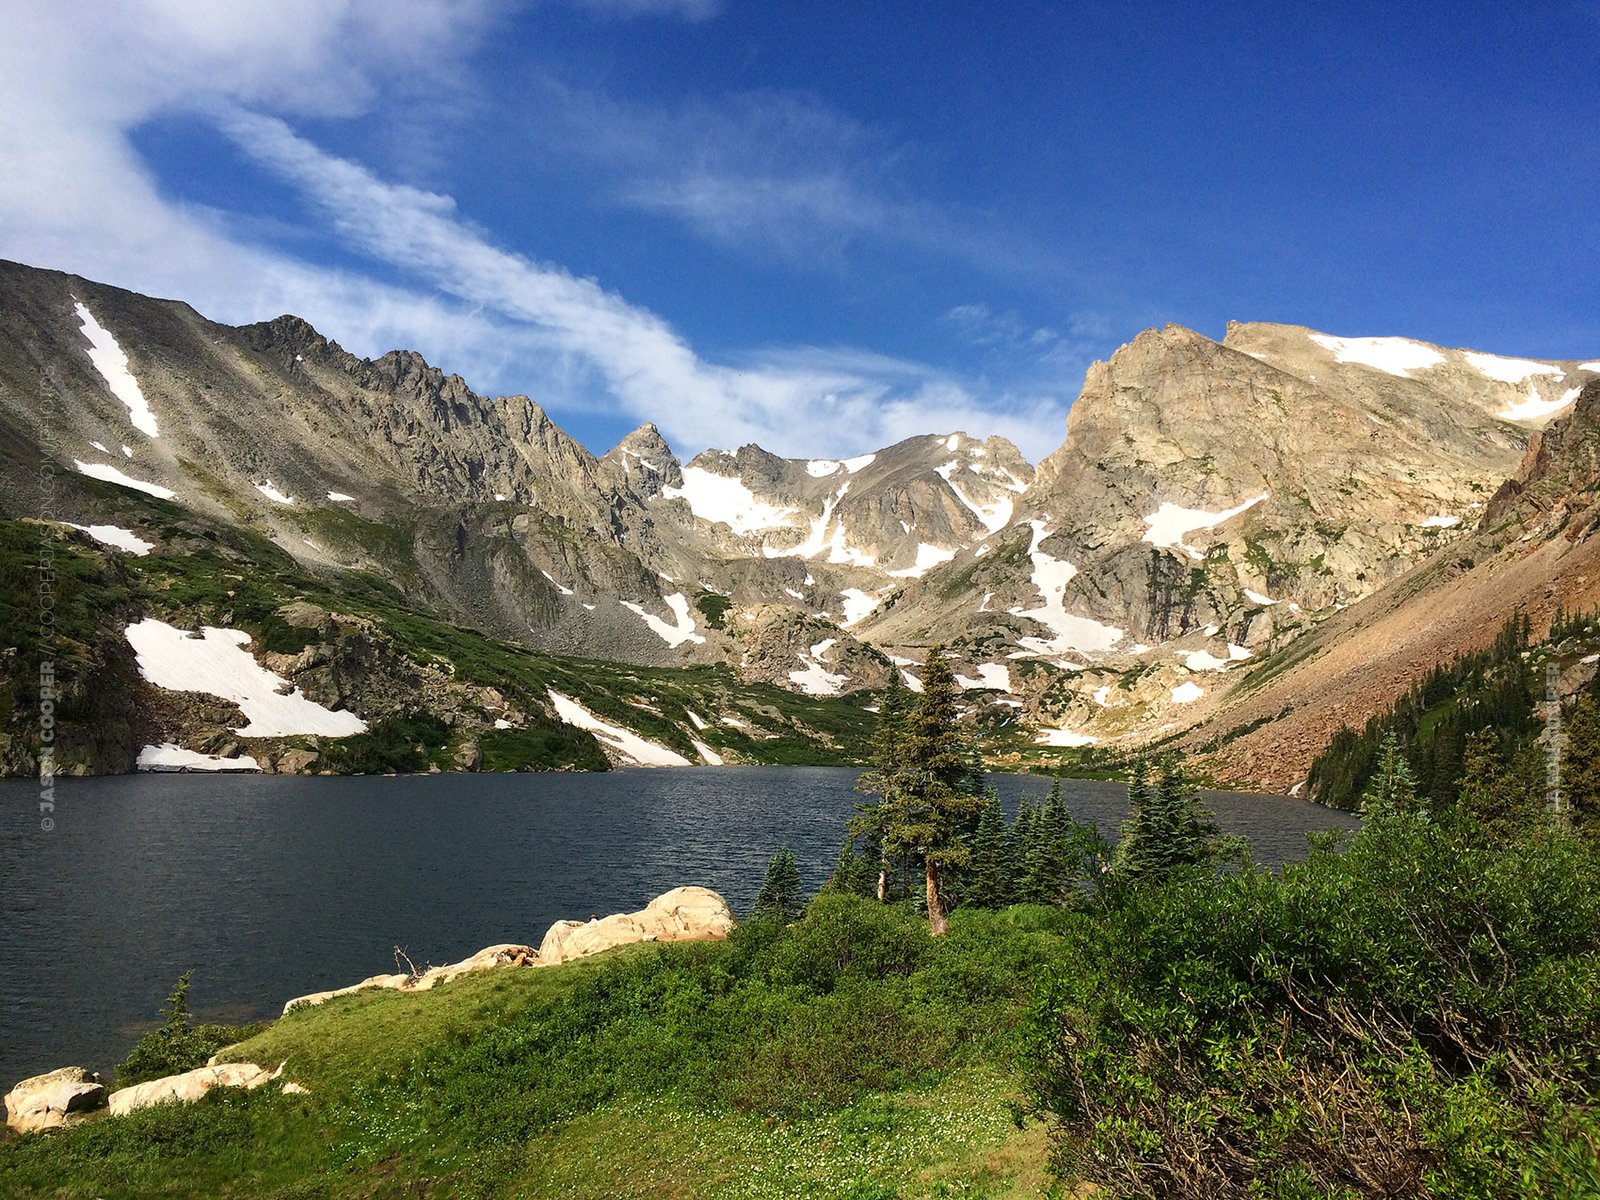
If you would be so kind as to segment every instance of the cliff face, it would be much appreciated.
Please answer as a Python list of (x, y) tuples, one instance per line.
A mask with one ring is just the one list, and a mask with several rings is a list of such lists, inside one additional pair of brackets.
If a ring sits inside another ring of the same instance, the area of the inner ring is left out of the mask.
[(1287, 790), (1304, 779), (1311, 762), (1341, 725), (1359, 729), (1435, 666), (1463, 653), (1484, 648), (1512, 615), (1526, 614), (1537, 638), (1547, 629), (1557, 610), (1588, 611), (1600, 604), (1600, 407), (1599, 378), (1584, 386), (1575, 404), (1532, 440), (1515, 474), (1491, 497), (1478, 524), (1377, 594), (1337, 614), (1271, 664), (1270, 678), (1254, 687), (1247, 675), (1184, 740), (1192, 748), (1205, 750), (1218, 778)]
[(1222, 343), (1176, 326), (1146, 331), (1088, 372), (1062, 447), (1042, 462), (1010, 525), (908, 588), (892, 607), (860, 627), (867, 639), (903, 648), (943, 641), (998, 665), (1013, 659), (1012, 678), (1045, 676), (1018, 690), (1037, 724), (1064, 726), (1080, 737), (1126, 741), (1191, 724), (1254, 663), (1397, 578), (1477, 524), (1500, 482), (1515, 469), (1529, 435), (1576, 400), (1581, 382), (1600, 374), (1592, 365), (1512, 360), (1398, 339), (1338, 339), (1289, 325), (1233, 325)]

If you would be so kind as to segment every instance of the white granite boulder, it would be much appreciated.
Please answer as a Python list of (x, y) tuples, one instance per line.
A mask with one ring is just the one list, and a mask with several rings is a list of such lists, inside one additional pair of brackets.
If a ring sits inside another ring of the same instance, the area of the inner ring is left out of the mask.
[(544, 965), (554, 965), (599, 953), (617, 946), (646, 941), (710, 940), (728, 937), (736, 923), (726, 902), (717, 892), (701, 887), (678, 887), (653, 899), (642, 911), (613, 915), (585, 922), (557, 921), (547, 932), (539, 950), (539, 962)]
[(109, 1096), (110, 1115), (119, 1116), (140, 1109), (168, 1103), (193, 1103), (217, 1087), (235, 1087), (253, 1089), (280, 1077), (282, 1066), (272, 1071), (252, 1063), (224, 1063), (213, 1066), (205, 1066), (186, 1072), (119, 1089)]
[(22, 1134), (60, 1127), (68, 1123), (69, 1118), (101, 1107), (106, 1101), (106, 1091), (97, 1076), (80, 1067), (66, 1067), (20, 1081), (4, 1098), (7, 1124), (15, 1132)]

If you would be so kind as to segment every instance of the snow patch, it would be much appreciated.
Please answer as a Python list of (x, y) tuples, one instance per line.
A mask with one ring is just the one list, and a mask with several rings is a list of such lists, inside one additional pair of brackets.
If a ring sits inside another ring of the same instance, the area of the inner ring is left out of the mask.
[(333, 491), (329, 491), (326, 496), (330, 501), (342, 503), (350, 502), (354, 502), (355, 498), (347, 494)]
[(573, 590), (561, 584), (552, 576), (548, 572), (541, 569), (541, 573), (555, 588), (560, 595), (567, 596), (571, 596), (575, 594)]
[(835, 474), (843, 467), (840, 462), (833, 460), (810, 460), (806, 464), (807, 473), (813, 478), (824, 478)]
[(1098, 738), (1067, 729), (1055, 729), (1053, 730), (1041, 730), (1033, 741), (1039, 745), (1062, 748), (1075, 748), (1096, 745)]
[(857, 624), (872, 612), (880, 602), (878, 598), (858, 588), (846, 588), (840, 594), (843, 610), (842, 625), (847, 628)]
[(1109, 698), (1111, 691), (1111, 685), (1101, 685), (1093, 694), (1093, 699), (1094, 703), (1101, 707), (1109, 707)]
[(106, 464), (92, 464), (74, 459), (75, 468), (84, 475), (154, 496), (158, 498), (170, 500), (176, 496), (175, 492), (159, 485), (132, 478), (116, 468)]
[(686, 500), (695, 516), (709, 522), (726, 524), (737, 534), (744, 535), (771, 529), (792, 527), (792, 518), (797, 510), (791, 507), (780, 507), (758, 499), (740, 479), (716, 474), (703, 468), (689, 467), (683, 469), (683, 488), (663, 487), (661, 494), (669, 499), (682, 498)]
[(496, 718), (493, 724), (493, 728), (497, 730), (506, 730), (512, 728), (511, 722), (503, 718)]
[(1170, 502), (1162, 502), (1155, 513), (1142, 518), (1149, 527), (1142, 540), (1158, 547), (1181, 547), (1195, 555), (1199, 553), (1182, 540), (1197, 530), (1214, 528), (1267, 499), (1269, 494), (1265, 492), (1232, 508), (1218, 512), (1185, 508)]
[(1444, 356), (1432, 347), (1405, 338), (1385, 337), (1345, 338), (1313, 333), (1310, 339), (1334, 354), (1336, 361), (1365, 365), (1399, 377), (1409, 378), (1412, 371), (1423, 370), (1440, 365), (1445, 361)]
[(841, 460), (846, 472), (853, 475), (873, 463), (877, 457), (875, 452)]
[(651, 614), (635, 603), (623, 601), (622, 605), (640, 616), (652, 630), (674, 649), (685, 642), (703, 644), (706, 638), (696, 632), (696, 624), (691, 615), (689, 602), (681, 592), (663, 597), (664, 602), (676, 617), (675, 622), (671, 624)]
[(1261, 606), (1272, 606), (1281, 602), (1249, 588), (1244, 588), (1243, 593), (1248, 600), (1252, 603)]
[(125, 457), (130, 459), (134, 457), (134, 453), (130, 447), (124, 444), (119, 447)]
[(68, 525), (85, 533), (96, 541), (116, 549), (128, 552), (136, 556), (146, 556), (154, 547), (155, 543), (143, 540), (131, 531), (112, 525), (80, 525), (68, 522)]
[[(951, 491), (961, 503), (973, 513), (988, 532), (993, 533), (1006, 526), (1010, 521), (1014, 511), (1014, 502), (1006, 497), (991, 503), (981, 503), (968, 496), (943, 467), (938, 471), (946, 481)], [(954, 462), (946, 466), (955, 467)]]
[(1457, 526), (1461, 520), (1460, 516), (1446, 515), (1434, 515), (1426, 518), (1420, 524), (1420, 528), (1451, 528)]
[(127, 357), (112, 334), (99, 324), (85, 305), (78, 301), (74, 306), (83, 332), (91, 344), (89, 355), (92, 364), (105, 381), (112, 394), (126, 406), (133, 426), (150, 437), (158, 437), (157, 422), (129, 366)]
[(693, 710), (685, 709), (685, 712), (689, 720), (696, 730), (703, 731), (709, 727), (708, 723)]
[(1579, 364), (1579, 370), (1600, 372), (1600, 360), (1593, 362), (1587, 362)]
[(126, 628), (125, 635), (135, 652), (142, 678), (166, 690), (207, 693), (235, 702), (248, 720), (246, 725), (233, 731), (244, 737), (269, 737), (302, 735), (341, 737), (365, 731), (366, 723), (351, 712), (330, 710), (306, 698), (298, 688), (285, 694), (289, 684), (279, 675), (262, 667), (245, 648), (252, 639), (245, 631), (206, 626), (198, 637), (149, 617)]
[(690, 742), (702, 759), (707, 765), (718, 766), (725, 765), (722, 757), (701, 740), (691, 737)]
[(908, 671), (901, 669), (901, 677), (906, 687), (913, 693), (922, 693), (924, 690), (922, 682), (919, 677), (913, 675)]
[(548, 698), (559, 719), (568, 724), (587, 731), (632, 762), (644, 766), (689, 766), (689, 760), (671, 749), (644, 738), (630, 730), (605, 722), (577, 701), (553, 690), (548, 690)]
[(803, 667), (788, 673), (789, 680), (807, 694), (815, 696), (831, 696), (839, 694), (844, 684), (848, 682), (848, 676), (828, 672), (821, 662), (803, 655), (796, 655)]
[(257, 490), (267, 498), (279, 504), (286, 505), (292, 505), (296, 503), (293, 497), (285, 494), (278, 490), (269, 479), (263, 483), (255, 485)]
[(255, 758), (245, 755), (229, 758), (199, 753), (182, 748), (173, 743), (164, 743), (160, 745), (146, 745), (141, 749), (136, 762), (136, 770), (153, 772), (192, 771), (258, 771), (260, 767)]
[(92, 441), (89, 443), (91, 447), (103, 454), (109, 454), (110, 452), (104, 444), (98, 441)]
[(904, 578), (918, 578), (934, 567), (949, 561), (955, 557), (957, 552), (953, 550), (948, 550), (925, 543), (918, 545), (916, 560), (913, 566), (888, 572), (891, 577)]
[(1027, 522), (1034, 532), (1029, 551), (1033, 566), (1032, 581), (1044, 600), (1042, 607), (1029, 610), (1013, 607), (1011, 614), (1028, 618), (1046, 626), (1054, 636), (1049, 639), (1027, 637), (1018, 639), (1018, 646), (1036, 655), (1054, 655), (1072, 651), (1110, 650), (1123, 637), (1124, 631), (1066, 611), (1064, 597), (1066, 586), (1078, 572), (1070, 562), (1055, 558), (1040, 549), (1040, 543), (1048, 534), (1047, 522), (1035, 519)]
[(1565, 408), (1575, 401), (1581, 389), (1575, 387), (1568, 390), (1558, 398), (1552, 400), (1541, 397), (1536, 386), (1530, 386), (1529, 395), (1496, 415), (1501, 419), (1515, 421), (1533, 421), (1545, 418)]
[(1522, 383), (1534, 375), (1547, 374), (1562, 375), (1562, 368), (1533, 360), (1503, 357), (1479, 352), (1464, 351), (1462, 356), (1476, 371), (1491, 379), (1506, 383)]
[(1187, 653), (1183, 656), (1185, 667), (1192, 672), (1225, 670), (1229, 664), (1227, 660), (1220, 659), (1203, 649)]
[(1008, 666), (1002, 664), (992, 663), (983, 663), (976, 668), (976, 678), (958, 674), (954, 676), (956, 682), (963, 690), (994, 690), (1009, 692), (1013, 690)]
[(1204, 696), (1204, 689), (1192, 682), (1186, 682), (1172, 689), (1171, 694), (1171, 702), (1178, 704), (1187, 704), (1198, 700)]

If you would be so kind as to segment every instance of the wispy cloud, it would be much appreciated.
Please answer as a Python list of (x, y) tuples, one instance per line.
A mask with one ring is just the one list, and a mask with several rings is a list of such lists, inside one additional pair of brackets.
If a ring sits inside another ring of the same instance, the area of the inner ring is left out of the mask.
[(861, 243), (898, 246), (999, 274), (1035, 276), (1060, 270), (1056, 254), (1035, 239), (970, 206), (915, 196), (903, 178), (912, 152), (889, 131), (863, 123), (808, 94), (754, 90), (710, 100), (697, 96), (672, 107), (646, 107), (546, 78), (542, 84), (541, 122), (530, 134), (565, 155), (591, 163), (616, 204), (670, 216), (706, 240), (797, 263), (839, 268), (848, 264), (851, 247)]
[[(217, 319), (239, 322), (295, 311), (360, 354), (409, 346), (482, 388), (527, 392), (554, 408), (602, 410), (661, 424), (683, 450), (754, 440), (784, 453), (845, 455), (934, 428), (1006, 433), (1036, 457), (1059, 441), (1062, 401), (972, 385), (928, 367), (849, 348), (760, 350), (709, 363), (664, 319), (595, 282), (518, 254), (462, 218), (450, 197), (384, 179), (356, 161), (326, 153), (281, 119), (350, 117), (428, 88), (410, 48), (429, 45), (427, 67), (444, 87), (497, 17), (491, 0), (438, 4), (415, 0), (288, 0), (272, 8), (151, 0), (103, 0), (75, 5), (26, 0), (10, 11), (0, 62), (0, 254), (161, 295), (182, 297)], [(256, 241), (254, 217), (193, 207), (168, 197), (134, 148), (130, 134), (155, 115), (207, 115), (311, 200), (319, 226), (383, 269), (342, 269), (296, 257), (294, 244)], [(874, 178), (841, 166), (838, 188), (788, 192), (787, 208), (835, 230), (887, 220), (857, 201), (880, 190)], [(784, 116), (777, 105), (740, 119), (749, 130), (774, 121), (816, 141), (883, 147), (822, 111), (801, 107)], [(783, 176), (781, 157), (766, 174)]]
[[(300, 188), (353, 246), (449, 295), (529, 330), (546, 348), (596, 372), (609, 393), (637, 418), (657, 421), (674, 438), (694, 447), (731, 440), (754, 440), (777, 449), (840, 453), (929, 429), (928, 420), (953, 421), (984, 432), (998, 423), (959, 383), (929, 368), (860, 352), (782, 351), (759, 354), (734, 367), (705, 362), (667, 322), (588, 279), (503, 249), (458, 216), (451, 198), (383, 180), (359, 164), (327, 154), (275, 118), (237, 111), (223, 120), (224, 128), (246, 151)], [(1001, 416), (997, 419), (1038, 447), (1030, 419)]]

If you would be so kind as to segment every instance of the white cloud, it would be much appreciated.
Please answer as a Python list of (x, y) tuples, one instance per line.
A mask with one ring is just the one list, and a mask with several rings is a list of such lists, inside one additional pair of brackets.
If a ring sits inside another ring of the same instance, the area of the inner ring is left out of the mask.
[[(359, 354), (411, 347), (480, 388), (527, 391), (551, 408), (610, 407), (636, 420), (655, 420), (685, 450), (750, 441), (802, 456), (853, 454), (936, 427), (1005, 433), (1036, 458), (1057, 444), (1065, 405), (1060, 399), (982, 394), (928, 367), (858, 351), (801, 349), (749, 353), (726, 365), (705, 362), (665, 320), (592, 281), (499, 247), (458, 213), (452, 198), (382, 179), (360, 164), (324, 152), (271, 112), (299, 118), (346, 118), (447, 83), (495, 17), (490, 0), (438, 4), (415, 0), (291, 0), (266, 8), (193, 0), (98, 0), (70, 6), (30, 0), (9, 13), (0, 59), (0, 255), (190, 302), (213, 318), (237, 323), (296, 312)], [(170, 200), (132, 144), (129, 135), (153, 118), (176, 113), (215, 119), (244, 149), (303, 191), (346, 244), (385, 266), (384, 277), (305, 261), (248, 235), (259, 214), (227, 214)], [(823, 189), (804, 203), (841, 226)], [(693, 4), (654, 5), (692, 16)], [(611, 7), (638, 12), (653, 6), (624, 2)], [(841, 192), (840, 214), (856, 201)]]

